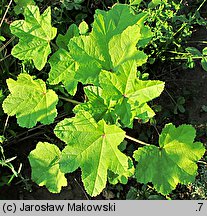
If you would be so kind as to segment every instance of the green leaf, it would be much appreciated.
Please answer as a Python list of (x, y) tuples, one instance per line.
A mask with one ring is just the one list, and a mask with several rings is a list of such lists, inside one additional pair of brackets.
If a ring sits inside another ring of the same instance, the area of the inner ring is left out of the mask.
[(64, 50), (70, 51), (68, 50), (68, 46), (70, 39), (71, 39), (76, 36), (79, 36), (79, 30), (77, 26), (78, 25), (72, 24), (68, 29), (65, 35), (59, 34), (57, 38), (56, 42), (59, 48), (66, 49)]
[(88, 24), (84, 21), (82, 21), (79, 25), (78, 29), (79, 27), (79, 31), (81, 35), (85, 35), (88, 31), (89, 29)]
[(132, 26), (139, 22), (145, 15), (144, 13), (141, 13), (137, 15), (132, 14), (129, 6), (125, 4), (115, 4), (109, 11), (97, 10), (95, 12), (93, 27), (92, 32), (92, 36), (103, 41), (102, 44), (103, 47), (107, 45), (110, 40), (114, 35), (121, 34), (127, 27)]
[(113, 36), (113, 37), (109, 42), (109, 43), (108, 47), (110, 56), (111, 56), (112, 65), (111, 69), (109, 66), (108, 70), (116, 71), (119, 69), (120, 65), (127, 61), (131, 61), (134, 60), (137, 62), (137, 66), (141, 66), (143, 64), (147, 61), (147, 56), (144, 52), (140, 51), (137, 50), (136, 45), (138, 41), (141, 37), (140, 33), (140, 29), (137, 25), (133, 25), (126, 28), (121, 34)]
[[(115, 113), (120, 117), (120, 119), (125, 126), (130, 127), (132, 126), (132, 121), (135, 116), (140, 117), (141, 114), (145, 114), (144, 118), (147, 118), (146, 113), (149, 117), (154, 115), (154, 113), (148, 106), (144, 104), (157, 97), (160, 95), (164, 88), (164, 82), (160, 81), (144, 81), (136, 79), (136, 74), (133, 68), (134, 66), (128, 63), (121, 66), (125, 66), (120, 70), (120, 74), (118, 75), (103, 70), (100, 74), (100, 84), (103, 90), (102, 92), (102, 96), (105, 100), (116, 101), (115, 109)], [(129, 69), (127, 70), (124, 67), (125, 67)]]
[(124, 174), (120, 175), (115, 174), (109, 170), (108, 173), (108, 177), (109, 183), (114, 185), (120, 182), (122, 184), (127, 184), (128, 180), (128, 178), (132, 176), (133, 175), (135, 170), (132, 159), (129, 156), (128, 158), (128, 164), (129, 168), (128, 169)]
[(201, 52), (197, 49), (193, 47), (187, 47), (185, 50), (191, 54), (194, 56), (192, 57), (202, 56)]
[(206, 71), (207, 71), (207, 57), (203, 57), (201, 61), (202, 68)]
[(45, 142), (39, 142), (34, 150), (30, 152), (29, 156), (28, 156), (32, 171), (32, 180), (38, 184), (39, 186), (43, 186), (45, 185), (50, 192), (54, 193), (58, 193), (60, 192), (62, 187), (67, 185), (67, 180), (62, 172), (60, 171), (59, 164), (61, 153), (57, 146), (54, 146), (56, 145)]
[(78, 63), (79, 67), (77, 71), (76, 78), (83, 83), (91, 83), (97, 85), (99, 82), (99, 74), (102, 69), (110, 71), (118, 71), (121, 64), (127, 61), (131, 61), (132, 60), (136, 61), (138, 66), (139, 66), (146, 62), (147, 56), (142, 52), (137, 50), (136, 43), (141, 39), (139, 22), (144, 22), (143, 18), (145, 14), (134, 15), (130, 13), (130, 7), (126, 5), (117, 4), (108, 12), (97, 10), (95, 16), (92, 31), (88, 36), (84, 36), (76, 37), (70, 40), (69, 47), (70, 53), (73, 59)]
[(132, 62), (127, 62), (121, 65), (122, 70), (119, 70), (120, 74), (119, 75), (106, 71), (102, 71), (100, 74), (100, 83), (101, 87), (93, 87), (89, 86), (84, 88), (86, 96), (88, 101), (79, 105), (75, 107), (73, 111), (77, 113), (82, 110), (89, 112), (97, 121), (104, 119), (107, 123), (112, 124), (117, 124), (118, 119), (120, 119), (122, 124), (127, 127), (132, 127), (132, 122), (135, 117), (140, 119), (144, 122), (146, 122), (155, 115), (154, 111), (145, 103), (151, 100), (158, 96), (162, 91), (164, 87), (164, 83), (160, 81), (146, 81), (138, 80), (136, 76), (136, 64), (133, 60)]
[(44, 11), (45, 12), (41, 15), (37, 6), (28, 5), (24, 10), (24, 14), (25, 20), (18, 20), (13, 22), (10, 27), (12, 33), (19, 38), (19, 42), (12, 50), (12, 55), (17, 58), (21, 60), (32, 60), (35, 66), (38, 70), (42, 70), (46, 63), (48, 55), (51, 53), (50, 45), (50, 41), (56, 36), (57, 29), (51, 26), (51, 11), (50, 7)]
[(136, 118), (141, 119), (143, 123), (146, 123), (150, 119), (155, 116), (155, 113), (146, 103), (144, 104), (143, 105), (139, 107), (134, 107), (134, 109), (132, 105), (132, 112), (134, 112), (133, 116), (136, 116)]
[(95, 120), (98, 121), (102, 119), (105, 119), (105, 116), (108, 110), (108, 106), (107, 103), (106, 105), (104, 100), (101, 96), (101, 89), (98, 87), (90, 86), (88, 86), (83, 89), (88, 100), (87, 102), (79, 104), (80, 105), (75, 106), (75, 109), (74, 107), (73, 112), (77, 113), (81, 111), (85, 111), (90, 113)]
[(136, 5), (137, 6), (138, 5), (139, 6), (142, 1), (143, 0), (130, 0), (129, 2), (131, 6)]
[(197, 173), (197, 167), (196, 162), (202, 157), (205, 152), (205, 149), (202, 143), (198, 142), (193, 142), (196, 135), (195, 129), (190, 125), (182, 125), (176, 128), (172, 123), (166, 125), (161, 134), (159, 138), (159, 147), (153, 145), (142, 147), (135, 151), (133, 156), (138, 163), (136, 170), (136, 177), (139, 182), (143, 183), (152, 182), (156, 190), (160, 193), (164, 195), (168, 194), (174, 189), (178, 183), (184, 184), (188, 184), (193, 182)]
[(62, 82), (65, 88), (68, 92), (69, 94), (74, 95), (77, 89), (77, 86), (78, 82), (75, 78), (75, 73), (77, 69), (77, 65), (71, 57), (67, 46), (68, 46), (69, 42), (72, 38), (77, 36), (79, 35), (79, 31), (78, 27), (74, 24), (72, 24), (68, 29), (67, 33), (63, 36), (64, 35), (59, 34), (56, 41), (59, 48), (51, 57), (48, 62), (50, 63), (51, 69), (49, 73), (49, 77), (48, 80), (51, 85), (53, 85), (58, 84)]
[(153, 0), (149, 3), (148, 8), (152, 8), (150, 9), (154, 8), (160, 4), (162, 4), (162, 0)]
[(6, 139), (3, 135), (0, 135), (0, 143), (3, 143)]
[(204, 70), (207, 71), (207, 47), (205, 48), (204, 48), (202, 52), (203, 56), (202, 61), (201, 59), (201, 64)]
[(76, 69), (76, 64), (68, 52), (64, 49), (60, 48), (58, 51), (53, 54), (49, 60), (49, 61), (51, 68), (50, 73), (49, 71), (49, 76), (48, 80), (51, 85), (60, 84), (58, 83), (62, 82), (65, 88), (68, 92), (69, 94), (74, 95), (77, 89), (77, 87), (78, 81), (74, 78)]
[(106, 185), (107, 179), (107, 170), (110, 170), (116, 174), (121, 175), (127, 172), (128, 166), (128, 157), (124, 154), (118, 149), (118, 145), (122, 142), (125, 136), (125, 132), (116, 126), (114, 125), (108, 125), (102, 120), (97, 123), (96, 122), (89, 113), (84, 112), (80, 112), (74, 117), (69, 119), (65, 119), (57, 124), (54, 131), (57, 137), (64, 141), (67, 145), (62, 152), (62, 156), (60, 162), (60, 168), (62, 172), (67, 173), (75, 171), (79, 166), (82, 171), (82, 180), (85, 188), (88, 194), (92, 196), (96, 196), (103, 190)]
[(144, 24), (142, 24), (141, 30), (140, 34), (141, 32), (141, 37), (139, 41), (138, 42), (138, 47), (145, 48), (146, 46), (151, 40), (153, 36), (153, 34), (149, 26), (144, 26)]
[(17, 15), (24, 12), (24, 8), (28, 6), (29, 5), (35, 5), (35, 2), (32, 0), (14, 0), (15, 4), (16, 2), (16, 7), (15, 5), (14, 10)]
[(0, 34), (0, 41), (2, 41), (2, 42), (7, 40), (2, 36)]
[(5, 113), (6, 113), (10, 116), (16, 115), (18, 124), (22, 127), (30, 128), (34, 126), (39, 122), (43, 124), (49, 124), (53, 122), (57, 114), (56, 106), (58, 102), (58, 98), (56, 94), (53, 90), (47, 90), (44, 81), (39, 79), (35, 80), (30, 75), (26, 74), (19, 74), (17, 81), (13, 80), (11, 78), (7, 80), (7, 84), (10, 91), (10, 95), (5, 99), (2, 106)]

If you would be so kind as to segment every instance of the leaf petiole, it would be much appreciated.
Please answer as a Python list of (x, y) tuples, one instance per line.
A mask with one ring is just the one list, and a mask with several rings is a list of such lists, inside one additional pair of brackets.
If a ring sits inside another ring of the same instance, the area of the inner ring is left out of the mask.
[(151, 145), (140, 140), (134, 138), (127, 135), (125, 135), (125, 138), (135, 142), (139, 144), (148, 146)]
[(81, 102), (71, 99), (60, 96), (59, 97), (59, 98), (68, 102), (70, 102), (77, 105), (81, 104), (83, 102)]

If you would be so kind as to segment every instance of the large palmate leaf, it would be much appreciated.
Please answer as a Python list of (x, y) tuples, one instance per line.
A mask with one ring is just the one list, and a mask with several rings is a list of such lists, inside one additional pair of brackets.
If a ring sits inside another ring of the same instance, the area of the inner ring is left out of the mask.
[(134, 157), (138, 164), (136, 168), (136, 177), (138, 181), (143, 183), (152, 182), (156, 190), (164, 195), (169, 194), (174, 188), (175, 190), (177, 183), (188, 184), (194, 181), (196, 175), (197, 169), (196, 162), (204, 155), (205, 149), (202, 143), (198, 142), (194, 142), (194, 140), (196, 133), (195, 129), (190, 125), (182, 125), (176, 128), (173, 124), (167, 124), (163, 130), (159, 138), (159, 147), (152, 145), (147, 146), (139, 148), (138, 150), (134, 152)]
[(39, 9), (37, 6), (29, 5), (24, 9), (24, 14), (25, 20), (18, 20), (13, 22), (10, 27), (12, 33), (19, 38), (19, 42), (12, 50), (12, 55), (17, 58), (21, 60), (32, 60), (35, 66), (39, 71), (46, 65), (48, 55), (51, 53), (50, 45), (50, 41), (56, 36), (57, 29), (51, 26), (51, 8), (46, 9), (42, 15), (40, 15)]
[(76, 76), (78, 80), (84, 83), (91, 83), (97, 85), (99, 81), (99, 74), (102, 69), (110, 71), (118, 71), (121, 64), (127, 61), (131, 61), (133, 60), (137, 62), (137, 65), (141, 65), (146, 62), (147, 56), (142, 52), (137, 50), (136, 45), (141, 38), (139, 22), (146, 15), (144, 14), (134, 15), (130, 13), (130, 8), (126, 5), (116, 4), (110, 11), (106, 12), (98, 10), (96, 12), (95, 18), (92, 31), (88, 36), (82, 36), (72, 38), (69, 43), (69, 47), (70, 53), (72, 57), (79, 65)]
[(87, 98), (87, 102), (81, 104), (75, 107), (74, 110), (75, 113), (79, 112), (80, 110), (89, 112), (97, 121), (104, 119), (108, 123), (112, 124), (116, 124), (119, 119), (121, 120), (122, 124), (127, 127), (131, 127), (134, 117), (138, 118), (145, 122), (147, 121), (155, 115), (154, 111), (148, 106), (147, 102), (159, 96), (163, 90), (164, 86), (164, 83), (160, 81), (146, 81), (138, 80), (136, 76), (136, 64), (134, 61), (130, 62), (130, 61), (122, 64), (119, 71), (119, 74), (112, 73), (108, 71), (101, 71), (100, 76), (100, 84), (102, 88), (89, 86), (84, 88), (85, 93)]
[(46, 142), (39, 142), (34, 150), (30, 152), (29, 156), (28, 156), (32, 170), (32, 180), (38, 184), (40, 186), (41, 186), (45, 185), (51, 193), (59, 193), (61, 189), (62, 186), (67, 186), (67, 180), (64, 175), (60, 170), (59, 165), (59, 161), (61, 154), (61, 153), (57, 146), (54, 145)]
[(60, 167), (61, 171), (65, 173), (72, 172), (80, 167), (82, 171), (82, 180), (84, 184), (86, 190), (91, 196), (95, 196), (99, 194), (104, 188), (106, 184), (107, 178), (107, 170), (110, 170), (114, 173), (118, 175), (125, 175), (127, 171), (128, 167), (128, 157), (121, 152), (118, 148), (118, 146), (123, 140), (125, 136), (125, 132), (116, 126), (114, 125), (108, 125), (102, 120), (97, 123), (96, 122), (89, 113), (84, 112), (80, 112), (74, 117), (69, 119), (65, 119), (56, 125), (54, 132), (57, 136), (67, 144), (65, 148), (62, 152), (62, 156), (60, 162)]
[[(102, 71), (100, 74), (100, 84), (102, 88), (102, 97), (107, 101), (116, 101), (114, 108), (116, 114), (117, 114), (124, 125), (130, 127), (132, 123), (132, 120), (136, 117), (140, 118), (144, 120), (153, 116), (154, 112), (151, 109), (146, 103), (160, 95), (164, 88), (164, 82), (160, 81), (155, 81), (149, 80), (145, 81), (136, 79), (135, 69), (134, 71), (133, 66), (129, 66), (129, 61), (127, 64), (123, 64), (119, 71), (120, 74), (111, 73), (107, 71)], [(124, 68), (131, 68), (131, 70), (127, 70)]]
[(19, 74), (17, 81), (13, 80), (11, 78), (7, 80), (7, 84), (10, 91), (10, 95), (4, 100), (3, 104), (3, 108), (4, 112), (11, 116), (16, 115), (18, 124), (23, 127), (31, 128), (37, 124), (37, 122), (41, 122), (43, 124), (49, 124), (53, 122), (57, 114), (56, 106), (58, 102), (58, 98), (56, 94), (53, 90), (47, 90), (44, 81), (39, 79), (35, 80), (30, 75), (26, 74)]
[(49, 60), (50, 66), (51, 64), (51, 69), (49, 73), (49, 77), (48, 80), (51, 85), (60, 84), (58, 83), (62, 82), (66, 90), (72, 95), (74, 95), (76, 91), (78, 81), (73, 77), (75, 76), (76, 64), (69, 54), (69, 52), (64, 49), (60, 48), (57, 52), (55, 52)]

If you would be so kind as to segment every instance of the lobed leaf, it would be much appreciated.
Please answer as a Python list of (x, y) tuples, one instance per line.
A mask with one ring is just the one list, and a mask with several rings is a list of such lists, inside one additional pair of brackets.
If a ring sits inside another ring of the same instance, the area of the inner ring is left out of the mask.
[(103, 190), (106, 185), (107, 177), (107, 170), (111, 170), (114, 174), (123, 175), (127, 172), (128, 168), (128, 157), (124, 154), (118, 149), (118, 145), (122, 142), (125, 136), (125, 132), (116, 126), (114, 125), (108, 125), (102, 120), (97, 123), (96, 122), (89, 113), (85, 112), (79, 113), (74, 117), (69, 119), (65, 119), (57, 124), (54, 131), (57, 137), (64, 141), (67, 145), (62, 152), (62, 156), (60, 162), (60, 168), (62, 172), (67, 173), (75, 171), (79, 166), (82, 171), (82, 180), (85, 188), (88, 193), (92, 196), (96, 196)]
[(39, 79), (35, 80), (30, 75), (26, 74), (20, 74), (16, 81), (11, 78), (7, 80), (7, 84), (10, 91), (9, 95), (4, 101), (2, 106), (5, 113), (6, 113), (10, 116), (16, 115), (18, 124), (22, 127), (30, 128), (34, 126), (39, 122), (43, 124), (49, 124), (53, 122), (57, 114), (56, 106), (58, 102), (58, 97), (53, 90), (47, 90), (44, 81)]
[(32, 180), (38, 184), (39, 186), (43, 186), (45, 185), (50, 192), (54, 193), (58, 193), (60, 192), (62, 187), (67, 185), (67, 180), (64, 175), (65, 174), (61, 172), (59, 167), (59, 163), (58, 163), (60, 159), (61, 153), (57, 146), (56, 145), (45, 142), (39, 142), (34, 150), (30, 152), (29, 157), (28, 155), (29, 160), (32, 170)]
[(136, 45), (141, 38), (140, 30), (142, 25), (144, 14), (135, 15), (131, 14), (129, 6), (120, 4), (116, 4), (111, 10), (107, 12), (96, 10), (93, 26), (91, 33), (87, 36), (83, 35), (71, 39), (68, 46), (71, 54), (72, 58), (78, 63), (79, 67), (76, 74), (76, 79), (85, 84), (89, 83), (97, 85), (99, 84), (99, 75), (102, 69), (110, 71), (118, 71), (121, 64), (127, 61), (136, 61), (138, 66), (139, 66), (146, 62), (147, 57), (142, 51), (138, 51)]
[(38, 70), (42, 70), (46, 63), (48, 55), (51, 53), (50, 45), (50, 41), (56, 37), (57, 29), (51, 26), (51, 11), (50, 7), (44, 11), (44, 13), (40, 16), (39, 7), (32, 5), (28, 5), (25, 7), (24, 14), (25, 20), (18, 20), (13, 22), (10, 27), (12, 33), (19, 38), (19, 43), (13, 47), (12, 51), (12, 55), (17, 58), (21, 60), (32, 60), (35, 66)]
[[(154, 115), (154, 113), (151, 109), (146, 103), (160, 95), (164, 88), (164, 82), (160, 81), (155, 81), (149, 80), (145, 81), (136, 79), (136, 75), (132, 65), (131, 70), (120, 70), (120, 74), (118, 75), (114, 73), (110, 73), (106, 71), (102, 71), (100, 74), (100, 84), (102, 88), (102, 97), (107, 101), (116, 101), (114, 108), (115, 113), (119, 116), (119, 118), (124, 125), (128, 127), (132, 127), (132, 122), (135, 117), (141, 118), (145, 121)], [(128, 61), (126, 67), (130, 68)]]
[(184, 184), (188, 184), (193, 182), (195, 178), (197, 171), (197, 167), (196, 162), (202, 157), (205, 152), (205, 149), (202, 143), (198, 142), (194, 142), (194, 140), (196, 133), (195, 129), (190, 125), (182, 125), (176, 128), (172, 123), (166, 125), (161, 134), (159, 138), (159, 147), (153, 145), (142, 147), (135, 151), (133, 156), (138, 163), (135, 174), (138, 182), (145, 183), (152, 182), (156, 190), (160, 193), (164, 195), (168, 194), (174, 189), (178, 183)]

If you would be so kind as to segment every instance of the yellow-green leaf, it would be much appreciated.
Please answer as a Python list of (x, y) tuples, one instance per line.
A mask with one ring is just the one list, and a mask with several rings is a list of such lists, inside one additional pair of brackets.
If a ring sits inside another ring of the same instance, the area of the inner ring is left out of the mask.
[(101, 193), (101, 191), (105, 188), (107, 180), (107, 171), (110, 170), (114, 173), (120, 176), (122, 175), (126, 175), (128, 168), (128, 157), (124, 154), (118, 149), (118, 145), (122, 142), (125, 136), (125, 132), (116, 126), (114, 125), (107, 125), (103, 119), (97, 123), (88, 112), (80, 112), (74, 117), (69, 119), (65, 119), (57, 124), (54, 131), (57, 137), (64, 141), (67, 145), (62, 152), (62, 156), (60, 160), (60, 168), (62, 172), (67, 173), (75, 171), (79, 166), (82, 171), (82, 179), (84, 186), (86, 190), (91, 196), (95, 196)]
[(56, 35), (57, 29), (51, 26), (51, 11), (50, 7), (47, 9), (40, 16), (39, 8), (33, 5), (29, 5), (24, 9), (24, 14), (25, 20), (18, 20), (13, 22), (10, 27), (12, 33), (19, 38), (19, 42), (12, 50), (12, 55), (17, 58), (21, 60), (32, 60), (35, 66), (38, 70), (42, 70), (46, 63), (48, 55), (51, 53), (50, 42)]
[(60, 159), (61, 153), (58, 147), (53, 144), (52, 144), (45, 142), (39, 142), (34, 150), (30, 152), (29, 156), (28, 156), (32, 171), (32, 180), (38, 184), (39, 186), (43, 186), (45, 185), (50, 192), (54, 193), (58, 193), (60, 192), (62, 187), (67, 185), (67, 180), (64, 175), (65, 174), (61, 172), (59, 167), (59, 163), (58, 163)]
[(49, 124), (53, 122), (57, 114), (56, 106), (58, 102), (58, 97), (54, 91), (46, 89), (45, 83), (40, 79), (34, 80), (33, 77), (27, 74), (19, 74), (17, 81), (13, 80), (11, 78), (7, 80), (7, 84), (10, 91), (10, 93), (3, 103), (3, 108), (4, 112), (11, 116), (16, 115), (18, 124), (22, 127), (30, 128), (35, 126), (39, 121), (43, 124)]
[(135, 151), (133, 156), (138, 163), (136, 170), (136, 177), (138, 182), (145, 183), (152, 182), (156, 190), (164, 195), (168, 194), (174, 189), (175, 189), (178, 183), (184, 184), (188, 184), (193, 182), (197, 173), (197, 167), (196, 162), (201, 159), (201, 158), (205, 152), (205, 148), (201, 142), (194, 142), (194, 140), (196, 133), (195, 129), (190, 125), (182, 125), (176, 128), (172, 123), (166, 125), (161, 134), (159, 138), (159, 147), (152, 145), (142, 147)]

